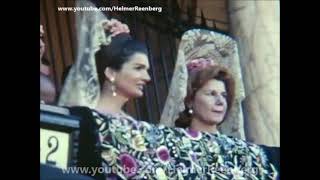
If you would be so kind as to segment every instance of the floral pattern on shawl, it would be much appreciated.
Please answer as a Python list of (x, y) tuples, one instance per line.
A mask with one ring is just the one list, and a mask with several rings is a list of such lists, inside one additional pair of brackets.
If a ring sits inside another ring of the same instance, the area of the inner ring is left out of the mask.
[(98, 126), (102, 150), (102, 157), (104, 169), (109, 170), (106, 177), (115, 177), (125, 179), (215, 179), (220, 180), (239, 179), (275, 179), (277, 173), (273, 166), (269, 163), (262, 149), (257, 145), (248, 143), (240, 139), (229, 137), (220, 133), (212, 134), (192, 131), (188, 129), (166, 127), (162, 125), (158, 126), (141, 121), (137, 121), (129, 116), (123, 115), (103, 115), (93, 110), (93, 115)]

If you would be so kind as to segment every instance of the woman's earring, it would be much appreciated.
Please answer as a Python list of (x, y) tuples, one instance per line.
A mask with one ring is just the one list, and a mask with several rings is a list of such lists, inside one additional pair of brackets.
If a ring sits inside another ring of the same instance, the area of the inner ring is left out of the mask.
[(114, 81), (116, 80), (113, 78), (110, 79), (111, 83), (111, 86), (112, 94), (114, 97), (117, 96), (115, 84)]
[(193, 112), (192, 108), (189, 108), (188, 112), (191, 116), (193, 113)]

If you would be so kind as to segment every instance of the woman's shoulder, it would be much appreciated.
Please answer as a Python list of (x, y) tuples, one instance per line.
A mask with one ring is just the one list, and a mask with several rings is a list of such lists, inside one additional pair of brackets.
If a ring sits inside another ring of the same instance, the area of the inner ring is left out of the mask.
[(91, 122), (101, 122), (108, 117), (101, 116), (103, 115), (97, 111), (96, 110), (86, 106), (73, 106), (71, 107), (67, 107), (72, 115), (74, 115), (80, 117), (81, 121), (81, 124), (84, 124), (85, 127), (88, 123), (91, 124), (93, 123)]
[(92, 116), (94, 118), (113, 118), (113, 115), (111, 114), (104, 114), (100, 112), (95, 109), (85, 106), (74, 106), (70, 107), (67, 107), (70, 111), (72, 114), (83, 116)]
[(219, 141), (223, 143), (221, 144), (224, 145), (230, 148), (237, 148), (239, 151), (240, 149), (243, 150), (239, 152), (248, 152), (252, 154), (252, 155), (259, 156), (264, 156), (264, 150), (258, 145), (254, 143), (250, 142), (247, 141), (242, 139), (231, 136), (225, 135), (226, 134), (221, 134), (217, 137), (219, 137)]
[(92, 109), (86, 106), (70, 106), (72, 107), (67, 107), (72, 114), (78, 114), (91, 113), (92, 111)]
[(69, 110), (70, 114), (76, 116), (80, 117), (80, 119), (85, 120), (92, 119), (92, 109), (88, 108), (90, 107), (82, 106), (73, 106), (69, 107), (64, 107), (67, 108)]

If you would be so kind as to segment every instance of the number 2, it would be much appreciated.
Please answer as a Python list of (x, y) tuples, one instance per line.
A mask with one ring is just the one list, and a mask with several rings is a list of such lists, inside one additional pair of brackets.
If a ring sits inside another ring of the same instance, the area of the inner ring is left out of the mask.
[[(52, 148), (51, 152), (50, 150), (46, 157), (46, 164), (56, 165), (56, 161), (53, 161), (49, 160), (49, 158), (52, 154), (56, 152), (59, 146), (59, 142), (57, 138), (55, 136), (51, 136), (48, 140), (48, 146), (49, 148), (53, 147)], [(53, 146), (52, 140), (54, 140), (55, 144), (55, 146)]]

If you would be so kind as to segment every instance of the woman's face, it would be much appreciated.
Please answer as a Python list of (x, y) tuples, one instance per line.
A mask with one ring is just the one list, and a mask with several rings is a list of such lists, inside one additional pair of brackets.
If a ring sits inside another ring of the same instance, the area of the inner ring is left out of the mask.
[(224, 82), (219, 80), (213, 79), (208, 81), (205, 85), (198, 90), (195, 95), (192, 104), (193, 113), (196, 118), (206, 124), (211, 125), (216, 125), (223, 121), (227, 108), (227, 94)]
[(148, 73), (149, 65), (148, 58), (145, 54), (141, 53), (134, 53), (136, 54), (132, 55), (128, 61), (122, 65), (122, 67), (120, 71), (116, 72), (115, 82), (116, 90), (117, 94), (120, 94), (128, 98), (132, 98), (139, 97), (143, 96), (143, 89), (147, 82), (150, 81), (150, 77)]

